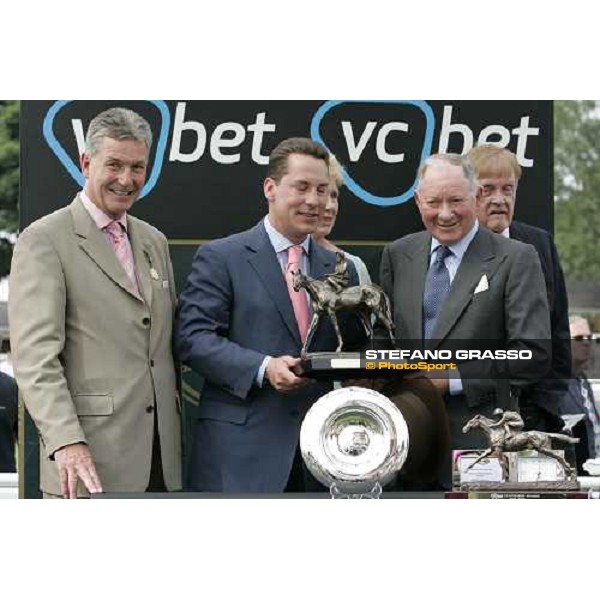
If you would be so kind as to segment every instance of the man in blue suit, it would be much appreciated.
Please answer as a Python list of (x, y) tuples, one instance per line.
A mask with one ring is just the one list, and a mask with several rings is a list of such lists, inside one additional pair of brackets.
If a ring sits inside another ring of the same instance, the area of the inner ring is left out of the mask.
[[(315, 279), (335, 270), (335, 255), (312, 242), (310, 235), (315, 229), (327, 198), (329, 184), (328, 153), (324, 147), (307, 138), (291, 138), (279, 143), (270, 156), (264, 191), (268, 204), (268, 215), (250, 230), (205, 244), (196, 253), (188, 280), (180, 298), (177, 344), (181, 360), (205, 378), (191, 453), (189, 486), (192, 490), (234, 493), (300, 491), (314, 490), (317, 485), (305, 468), (298, 449), (300, 425), (310, 405), (332, 387), (328, 384), (311, 381), (297, 375), (308, 313), (308, 301), (304, 291), (292, 292), (287, 282), (292, 263)], [(335, 335), (330, 322), (323, 320), (309, 349), (315, 352), (336, 349)], [(349, 264), (351, 286), (359, 283), (354, 268)]]

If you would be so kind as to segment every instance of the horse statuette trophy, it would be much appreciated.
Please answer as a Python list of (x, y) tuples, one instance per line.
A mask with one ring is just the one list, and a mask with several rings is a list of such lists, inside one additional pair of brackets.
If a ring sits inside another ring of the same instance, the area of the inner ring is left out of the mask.
[[(489, 449), (482, 451), (455, 451), (454, 468), (455, 488), (467, 491), (551, 492), (560, 491), (577, 491), (579, 487), (575, 469), (565, 458), (565, 453), (563, 449), (578, 443), (580, 439), (564, 434), (523, 430), (524, 424), (518, 412), (495, 409), (493, 418), (477, 415), (470, 419), (462, 429), (465, 433), (473, 429), (481, 429), (489, 441)], [(562, 447), (558, 449), (553, 448), (553, 444)]]
[[(396, 385), (382, 389), (387, 395), (366, 387), (354, 386), (336, 389), (317, 400), (308, 412), (301, 427), (300, 440), (301, 453), (308, 468), (321, 483), (328, 487), (333, 498), (379, 498), (384, 485), (395, 477), (398, 472), (419, 478), (434, 478), (449, 451), (449, 436), (447, 419), (441, 398), (430, 387), (408, 386), (404, 388), (399, 384), (401, 377), (396, 374)], [(395, 345), (393, 324), (389, 300), (382, 288), (376, 285), (349, 287), (348, 264), (341, 253), (337, 253), (335, 271), (320, 280), (315, 280), (298, 271), (293, 274), (294, 290), (305, 289), (311, 299), (313, 316), (301, 354), (303, 374), (309, 377), (339, 381), (348, 378), (372, 380), (374, 372), (367, 369), (360, 352), (342, 352), (344, 340), (337, 313), (355, 314), (364, 328), (368, 341), (373, 342), (374, 323), (380, 321), (391, 344)], [(337, 336), (337, 348), (319, 353), (309, 352), (312, 339), (320, 321), (324, 317), (330, 319)]]

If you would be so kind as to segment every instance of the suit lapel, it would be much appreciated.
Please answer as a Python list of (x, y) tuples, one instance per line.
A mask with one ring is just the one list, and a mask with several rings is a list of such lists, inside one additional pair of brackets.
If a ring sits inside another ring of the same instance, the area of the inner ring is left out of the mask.
[(300, 336), (284, 276), (273, 247), (261, 221), (258, 225), (249, 232), (249, 239), (246, 245), (248, 252), (248, 262), (260, 279), (267, 293), (272, 299), (285, 325), (299, 346), (301, 342)]
[(113, 281), (125, 291), (141, 301), (141, 295), (136, 291), (101, 230), (97, 227), (83, 205), (78, 195), (70, 206), (74, 224), (74, 230), (79, 239), (80, 247), (99, 268)]
[(335, 271), (335, 264), (331, 254), (320, 247), (311, 239), (309, 246), (309, 275), (314, 279), (319, 279)]
[(407, 263), (406, 269), (400, 271), (406, 274), (406, 280), (400, 283), (406, 304), (402, 310), (402, 314), (407, 315), (406, 321), (408, 338), (412, 340), (421, 340), (423, 335), (423, 300), (426, 276), (428, 271), (431, 242), (431, 236), (426, 234), (416, 238), (414, 243), (407, 249), (403, 258)]
[(152, 259), (151, 248), (143, 236), (143, 234), (137, 224), (132, 219), (128, 217), (128, 231), (134, 259), (138, 281), (143, 296), (148, 306), (152, 305), (152, 273), (156, 276), (161, 277), (162, 275), (154, 264)]
[(483, 275), (490, 279), (492, 274), (495, 269), (494, 265), (495, 253), (492, 247), (490, 236), (492, 235), (480, 228), (465, 253), (452, 283), (450, 290), (439, 315), (431, 339), (438, 341), (444, 339), (458, 320), (473, 297), (474, 291)]

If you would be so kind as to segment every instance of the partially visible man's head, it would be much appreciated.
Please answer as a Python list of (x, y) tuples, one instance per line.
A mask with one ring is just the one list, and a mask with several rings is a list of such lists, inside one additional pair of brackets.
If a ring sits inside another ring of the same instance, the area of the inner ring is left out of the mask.
[(481, 224), (497, 233), (501, 233), (511, 224), (513, 219), (518, 182), (522, 171), (515, 154), (505, 148), (500, 148), (493, 145), (481, 145), (472, 149), (468, 156), (473, 166), (478, 183), (481, 188), (481, 200), (478, 206), (478, 218)]
[(316, 238), (326, 238), (331, 232), (335, 224), (339, 208), (339, 199), (340, 189), (344, 184), (342, 168), (335, 155), (330, 154), (329, 159), (329, 190), (326, 202), (320, 214), (319, 223), (313, 235)]
[(572, 340), (571, 344), (572, 352), (572, 364), (574, 372), (578, 373), (589, 367), (592, 355), (591, 338), (591, 332), (588, 320), (581, 316), (577, 315), (573, 315), (569, 317), (570, 334)]
[(439, 154), (431, 156), (423, 162), (418, 171), (418, 182), (415, 198), (423, 223), (432, 236), (445, 245), (450, 245), (462, 239), (473, 227), (476, 217), (477, 187), (472, 168), (468, 160), (458, 154)]
[(91, 201), (112, 218), (118, 218), (127, 211), (138, 197), (145, 182), (147, 172), (149, 153), (152, 142), (152, 135), (150, 127), (146, 120), (132, 110), (117, 107), (106, 110), (93, 118), (86, 133), (85, 151), (81, 158), (82, 171), (87, 180), (85, 190)]
[(319, 215), (325, 206), (329, 189), (329, 154), (323, 146), (307, 138), (290, 138), (280, 143), (270, 155), (267, 176), (264, 182), (264, 193), (269, 203), (269, 221), (283, 235), (294, 243), (300, 243), (318, 227)]

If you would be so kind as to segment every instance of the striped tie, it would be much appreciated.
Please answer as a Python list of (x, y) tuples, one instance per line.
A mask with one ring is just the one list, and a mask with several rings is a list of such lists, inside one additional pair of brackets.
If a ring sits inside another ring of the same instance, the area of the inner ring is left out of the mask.
[(104, 228), (107, 234), (110, 242), (120, 263), (124, 269), (135, 290), (139, 292), (139, 288), (135, 271), (135, 266), (131, 246), (127, 235), (122, 224), (117, 221), (113, 221)]
[(310, 315), (306, 293), (302, 290), (296, 292), (293, 287), (293, 276), (292, 272), (300, 271), (301, 259), (303, 251), (302, 246), (290, 246), (288, 249), (288, 261), (285, 273), (285, 277), (289, 293), (302, 342), (306, 341), (310, 320)]
[(424, 339), (428, 340), (431, 338), (439, 313), (450, 288), (450, 278), (448, 270), (445, 264), (445, 259), (454, 253), (447, 246), (439, 246), (436, 250), (437, 254), (428, 271), (425, 286), (423, 302), (423, 319)]

